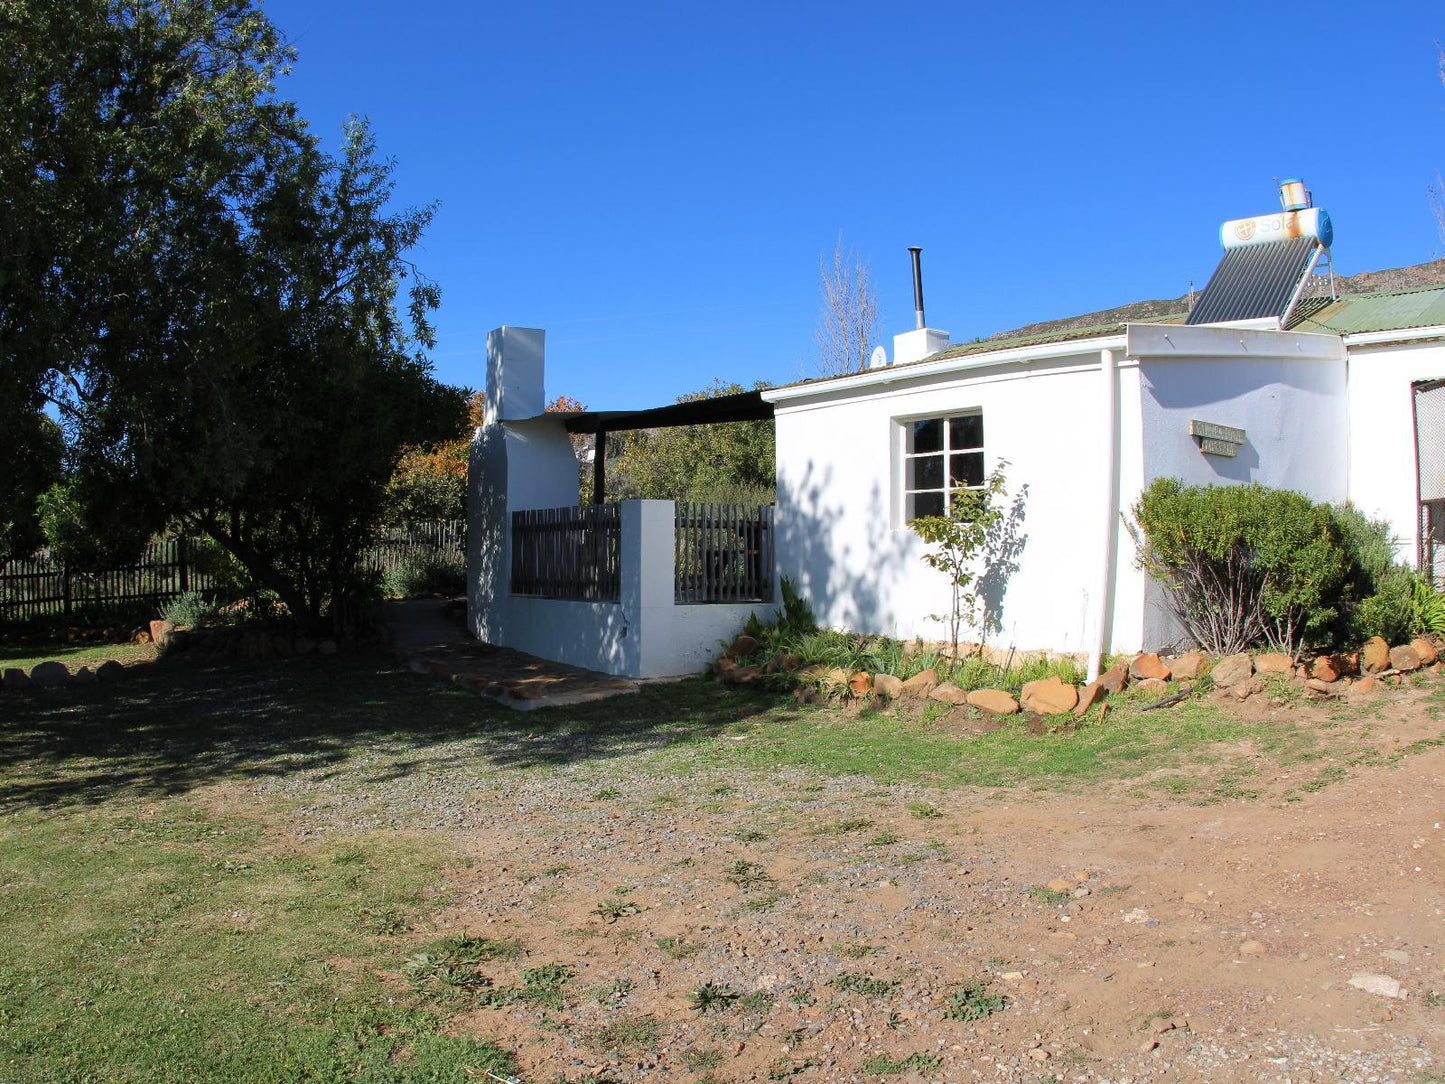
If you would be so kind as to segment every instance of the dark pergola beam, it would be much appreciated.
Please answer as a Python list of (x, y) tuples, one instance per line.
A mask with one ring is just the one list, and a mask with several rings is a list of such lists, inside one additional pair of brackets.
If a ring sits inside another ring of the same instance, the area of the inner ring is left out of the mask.
[(771, 421), (774, 417), (774, 406), (763, 399), (760, 391), (752, 391), (732, 395), (704, 398), (638, 411), (583, 411), (559, 414), (570, 434), (595, 435), (593, 470), (592, 504), (602, 504), (605, 496), (605, 466), (607, 435), (611, 432), (752, 421)]
[(759, 391), (738, 394), (693, 400), (639, 411), (582, 412), (566, 415), (564, 423), (568, 432), (580, 434), (673, 427), (690, 425), (773, 420), (774, 406), (763, 400)]

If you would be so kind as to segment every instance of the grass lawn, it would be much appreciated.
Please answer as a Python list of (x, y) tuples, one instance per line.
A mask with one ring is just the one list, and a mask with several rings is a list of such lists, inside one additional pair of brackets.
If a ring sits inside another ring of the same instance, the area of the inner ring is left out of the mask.
[(1205, 703), (1145, 714), (1123, 699), (1102, 725), (1033, 736), (1017, 723), (963, 742), (923, 718), (800, 708), (774, 694), (732, 691), (701, 680), (645, 687), (638, 695), (574, 707), (516, 714), (375, 656), (295, 659), (270, 667), (189, 661), (141, 667), (118, 685), (76, 687), (0, 700), (0, 1019), (0, 1084), (40, 1081), (275, 1081), (458, 1082), (487, 1079), (484, 1070), (508, 1071), (509, 1054), (495, 1044), (448, 1035), (445, 1010), (404, 978), (408, 927), (417, 915), (446, 906), (454, 857), (441, 833), (353, 831), (319, 837), (293, 834), (284, 801), (225, 800), (237, 784), (304, 771), (353, 789), (390, 774), (444, 772), (464, 786), (495, 788), (517, 774), (578, 768), (687, 776), (720, 767), (765, 771), (782, 766), (943, 787), (1021, 785), (1050, 788), (1141, 778), (1191, 765), (1216, 763), (1204, 776), (1226, 780), (1241, 747), (1278, 762), (1321, 756), (1330, 735), (1283, 722), (1246, 722), (1223, 717)]
[(42, 648), (32, 644), (0, 645), (0, 669), (15, 667), (28, 670), (38, 663), (53, 660), (63, 662), (73, 673), (82, 666), (95, 667), (107, 660), (114, 659), (125, 664), (152, 661), (155, 657), (154, 648), (148, 644), (125, 643), (121, 644), (77, 644)]

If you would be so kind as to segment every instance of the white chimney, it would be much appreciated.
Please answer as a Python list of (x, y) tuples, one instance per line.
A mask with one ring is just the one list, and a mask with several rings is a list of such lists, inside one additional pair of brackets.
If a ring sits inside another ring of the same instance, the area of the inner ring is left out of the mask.
[(949, 333), (926, 327), (923, 296), (921, 265), (921, 247), (911, 246), (909, 250), (912, 264), (916, 325), (915, 330), (894, 336), (894, 364), (905, 364), (923, 359), (946, 348), (949, 344)]
[(914, 330), (894, 336), (894, 365), (903, 364), (922, 360), (950, 346), (950, 336), (948, 332), (930, 328), (919, 328)]
[(488, 425), (505, 420), (519, 420), (538, 416), (544, 412), (546, 399), (544, 382), (545, 330), (504, 326), (490, 331), (487, 338), (486, 421)]

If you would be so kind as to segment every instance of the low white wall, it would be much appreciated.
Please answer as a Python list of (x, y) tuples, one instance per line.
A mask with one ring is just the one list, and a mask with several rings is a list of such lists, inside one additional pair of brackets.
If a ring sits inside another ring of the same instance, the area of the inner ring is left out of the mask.
[(620, 603), (599, 603), (513, 595), (506, 602), (507, 618), (502, 638), (487, 641), (516, 649), (541, 658), (618, 676), (638, 676), (639, 643)]
[(511, 513), (523, 510), (576, 507), (578, 496), (578, 461), (562, 418), (544, 413), (545, 336), (542, 330), (508, 327), (489, 332), (485, 423), (473, 436), (468, 479), (468, 624), (477, 639), (571, 665), (634, 678), (670, 677), (700, 672), (740, 630), (754, 610), (770, 611), (768, 604), (675, 604), (675, 508), (671, 501), (631, 501), (622, 503), (620, 596), (617, 602), (588, 602), (513, 595), (511, 591)]
[(753, 611), (768, 612), (772, 607), (758, 603), (722, 603), (679, 605), (675, 603), (675, 504), (671, 501), (623, 501), (622, 561), (622, 604), (638, 655), (625, 676), (644, 678), (668, 677), (699, 673), (736, 636)]
[(1348, 354), (1349, 454), (1348, 497), (1366, 516), (1387, 521), (1399, 540), (1400, 558), (1414, 564), (1418, 552), (1417, 483), (1411, 382), (1445, 378), (1445, 342), (1364, 343), (1346, 339)]
[[(904, 638), (946, 639), (951, 590), (946, 577), (923, 564), (924, 546), (903, 520), (899, 463), (902, 420), (982, 410), (987, 468), (1005, 458), (1011, 491), (1027, 483), (1019, 531), (1025, 539), (1013, 573), (991, 578), (986, 592), (999, 627), (988, 642), (1028, 650), (1087, 651), (1098, 632), (1097, 582), (1103, 547), (1104, 455), (1100, 418), (1103, 388), (1097, 342), (1065, 356), (995, 363), (963, 371), (889, 375), (891, 384), (839, 388), (823, 383), (803, 398), (777, 399), (779, 574), (793, 579), (821, 622), (832, 627)], [(1137, 374), (1120, 349), (1118, 469), (1120, 500), (1131, 500), (1140, 485)], [(1133, 550), (1117, 524), (1112, 643), (1120, 650), (1138, 647), (1140, 582), (1132, 567)]]
[[(469, 531), (469, 623), (476, 638), (565, 664), (632, 678), (674, 677), (700, 672), (740, 630), (754, 611), (767, 616), (773, 606), (753, 603), (677, 605), (674, 600), (674, 504), (669, 501), (628, 501), (622, 503), (620, 596), (617, 602), (592, 602), (517, 595), (510, 591), (510, 531), (499, 525), (510, 524), (510, 511), (497, 492), (511, 487), (493, 484), (521, 462), (536, 466), (532, 455), (543, 443), (534, 438), (515, 446), (508, 424), (488, 427), (473, 443), (471, 519)], [(561, 502), (551, 505), (526, 504), (522, 507), (562, 507)]]

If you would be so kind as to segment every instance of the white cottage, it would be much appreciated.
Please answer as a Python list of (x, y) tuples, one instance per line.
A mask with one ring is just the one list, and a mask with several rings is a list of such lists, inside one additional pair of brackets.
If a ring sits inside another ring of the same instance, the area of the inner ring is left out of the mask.
[[(546, 656), (634, 676), (693, 671), (756, 609), (769, 609), (779, 575), (791, 579), (827, 626), (906, 638), (943, 639), (949, 591), (944, 577), (926, 566), (909, 518), (942, 510), (953, 484), (978, 484), (1000, 459), (1020, 500), (1012, 559), (991, 577), (986, 590), (996, 645), (1088, 655), (1093, 672), (1102, 654), (1166, 647), (1181, 637), (1158, 587), (1138, 568), (1124, 518), (1144, 486), (1165, 475), (1193, 484), (1257, 482), (1333, 502), (1349, 501), (1393, 526), (1405, 553), (1436, 573), (1435, 548), (1445, 540), (1445, 287), (1335, 298), (1319, 272), (1331, 242), (1328, 218), (1286, 187), (1284, 212), (1224, 224), (1225, 258), (1193, 310), (1176, 318), (950, 346), (946, 334), (923, 326), (920, 288), (918, 329), (896, 337), (891, 360), (880, 350), (867, 371), (766, 390), (758, 402), (728, 404), (736, 417), (775, 416), (778, 500), (774, 523), (759, 524), (747, 560), (768, 559), (772, 575), (754, 579), (747, 598), (712, 599), (706, 608), (682, 604), (683, 520), (656, 501), (621, 508), (623, 561), (630, 550), (655, 579), (648, 611), (641, 593), (606, 605), (574, 599), (563, 614), (549, 601), (514, 594), (501, 570), (518, 568), (507, 526), (516, 510), (566, 504), (577, 474), (564, 418), (541, 416), (540, 338), (529, 402), (509, 415), (499, 364), (489, 367), (489, 420), (474, 449), (471, 616), (477, 635)], [(743, 555), (709, 553), (716, 566), (742, 567)], [(582, 424), (593, 433), (608, 423), (594, 414)]]

